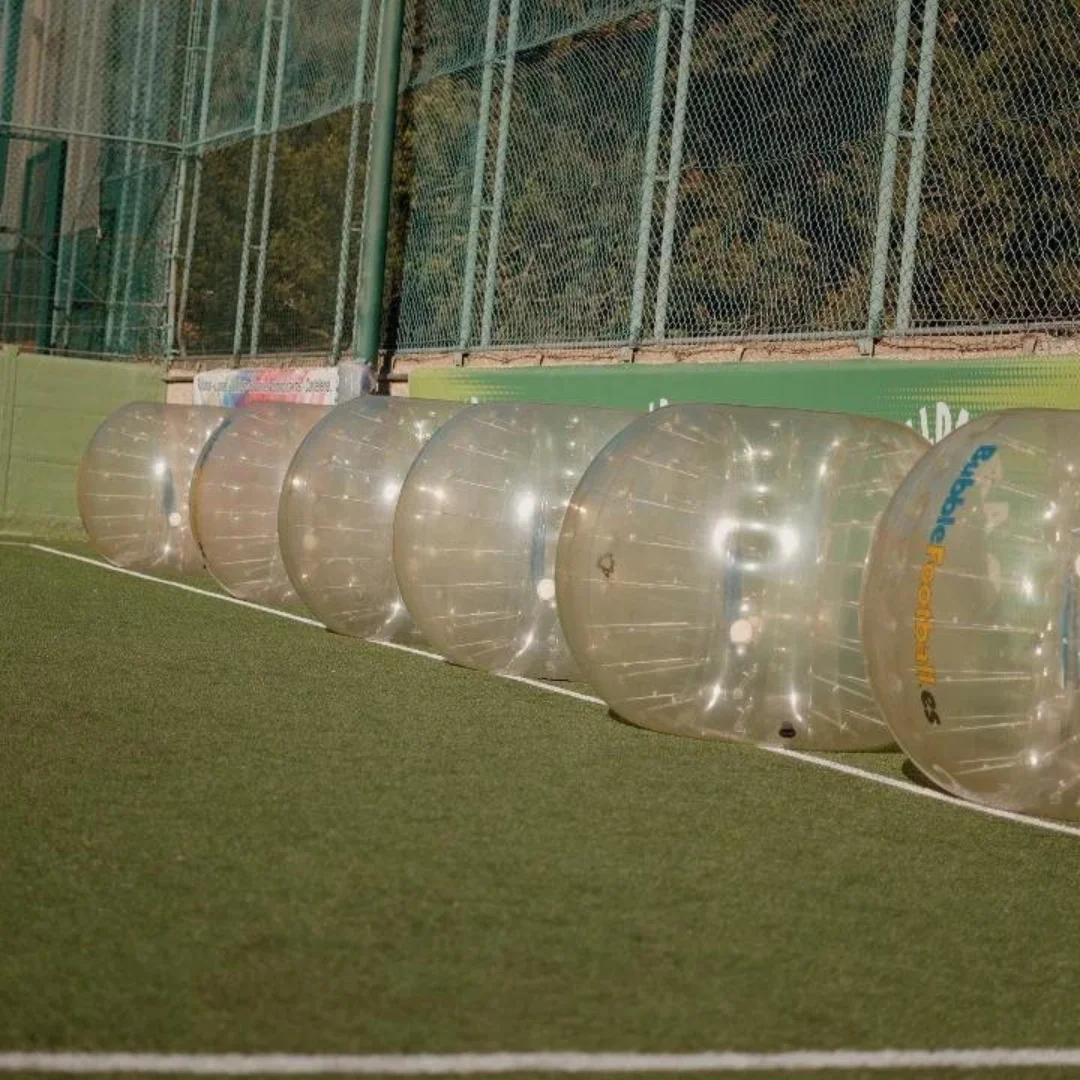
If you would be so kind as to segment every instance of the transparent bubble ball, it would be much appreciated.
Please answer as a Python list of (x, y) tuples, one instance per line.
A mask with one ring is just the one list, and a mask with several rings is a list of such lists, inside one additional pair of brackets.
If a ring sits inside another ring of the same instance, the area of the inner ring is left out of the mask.
[(209, 571), (223, 588), (237, 598), (274, 606), (298, 605), (298, 601), (282, 560), (278, 539), (278, 509), (283, 480), (293, 456), (307, 432), (328, 411), (325, 407), (299, 404), (259, 403), (237, 409), (204, 448), (195, 472), (191, 492), (193, 530)]
[(136, 402), (116, 410), (98, 428), (84, 453), (77, 476), (77, 501), (81, 519), (95, 550), (114, 565), (138, 570), (195, 574), (203, 569), (203, 560), (192, 532), (189, 511), (189, 490), (196, 463), (206, 443), (231, 414), (229, 409)]
[(403, 598), (419, 631), (445, 657), (463, 666), (534, 677), (569, 679), (576, 675), (559, 623), (554, 596), (555, 550), (566, 506), (581, 475), (603, 445), (633, 418), (631, 414), (609, 410), (537, 404), (502, 403), (473, 406), (457, 414), (433, 435), (408, 474), (399, 499), (394, 526), (394, 563)]
[(585, 473), (568, 509), (558, 548), (556, 581), (559, 612), (575, 660), (587, 680), (618, 715), (637, 725), (672, 734), (808, 749), (863, 750), (887, 748), (893, 740), (872, 698), (859, 637), (859, 608), (874, 525), (907, 472), (926, 449), (926, 442), (905, 427), (875, 419), (791, 410), (688, 404), (664, 407), (640, 419), (612, 440)]
[(884, 515), (875, 542), (865, 600), (864, 637), (874, 691), (900, 746), (928, 778), (953, 794), (1002, 809), (1080, 821), (1080, 414), (1047, 410), (1020, 410), (980, 416), (935, 446), (905, 480)]
[(283, 485), (278, 522), (280, 546), (286, 570), (300, 598), (321, 622), (338, 633), (379, 640), (417, 645), (424, 644), (402, 601), (393, 565), (392, 544), (394, 515), (403, 482), (418, 454), (440, 425), (466, 406), (461, 403), (363, 395), (339, 405), (320, 420), (308, 434), (293, 459)]

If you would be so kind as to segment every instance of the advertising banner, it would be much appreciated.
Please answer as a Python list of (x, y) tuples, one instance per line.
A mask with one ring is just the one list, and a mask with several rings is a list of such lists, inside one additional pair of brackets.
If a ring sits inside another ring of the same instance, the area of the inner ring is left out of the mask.
[(367, 365), (348, 363), (334, 367), (302, 368), (263, 368), (217, 369), (199, 373), (194, 377), (193, 404), (234, 407), (260, 402), (288, 402), (330, 406), (374, 390), (374, 376)]
[(806, 363), (689, 364), (558, 366), (515, 369), (467, 368), (435, 368), (410, 374), (409, 396), (483, 402), (516, 400), (603, 406), (644, 411), (679, 402), (710, 402), (862, 413), (906, 424), (935, 442), (980, 413), (1020, 407), (1080, 409), (1080, 357), (1033, 357), (1002, 360), (915, 362), (873, 360)]

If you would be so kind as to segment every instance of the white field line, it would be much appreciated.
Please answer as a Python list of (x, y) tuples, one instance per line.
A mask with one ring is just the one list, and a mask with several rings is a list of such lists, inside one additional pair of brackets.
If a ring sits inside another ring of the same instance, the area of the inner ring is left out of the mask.
[[(921, 785), (812, 754), (776, 747), (763, 746), (761, 749), (780, 756), (862, 779), (922, 797), (936, 800), (958, 809), (980, 814), (1043, 830), (1080, 838), (1080, 827), (1006, 811), (959, 799)], [(323, 624), (314, 619), (167, 579), (115, 566), (94, 558), (79, 555), (44, 545), (31, 543), (23, 545), (37, 551), (87, 564), (109, 571), (167, 586), (216, 600), (263, 612), (298, 623), (324, 629)], [(498, 677), (593, 704), (605, 705), (602, 699), (538, 680), (512, 675), (502, 675)], [(442, 657), (435, 653), (395, 643), (371, 642), (375, 644), (442, 662)]]
[(159, 1074), (211, 1076), (300, 1075), (424, 1076), (542, 1074), (752, 1073), (756, 1072), (793, 1073), (813, 1071), (857, 1071), (1027, 1068), (1080, 1066), (1079, 1048), (989, 1049), (796, 1051), (779, 1053), (710, 1052), (666, 1054), (650, 1053), (509, 1052), (444, 1054), (323, 1055), (261, 1054), (56, 1053), (44, 1052), (0, 1053), (0, 1072), (72, 1074)]
[(848, 775), (873, 780), (878, 783), (956, 807), (1021, 824), (1080, 838), (1080, 827), (1050, 820), (1032, 817), (1001, 809), (965, 801), (932, 788), (854, 767), (844, 763), (805, 752), (790, 750), (783, 747), (761, 746), (762, 750)]

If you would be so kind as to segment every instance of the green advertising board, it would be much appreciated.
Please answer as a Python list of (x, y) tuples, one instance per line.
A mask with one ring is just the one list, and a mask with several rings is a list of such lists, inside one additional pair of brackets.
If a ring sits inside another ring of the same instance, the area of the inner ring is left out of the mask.
[(410, 374), (409, 391), (411, 397), (477, 401), (528, 401), (602, 406), (644, 411), (679, 402), (706, 402), (799, 408), (859, 413), (905, 423), (935, 442), (979, 413), (1022, 407), (1080, 409), (1080, 357), (1035, 357), (1005, 360), (914, 362), (873, 360), (820, 363), (766, 363), (554, 366), (514, 369), (457, 367), (420, 370)]

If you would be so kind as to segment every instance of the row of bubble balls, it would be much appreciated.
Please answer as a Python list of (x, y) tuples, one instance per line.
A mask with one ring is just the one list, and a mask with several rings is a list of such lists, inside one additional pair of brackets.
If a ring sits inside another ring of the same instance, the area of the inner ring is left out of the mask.
[(476, 405), (366, 395), (332, 408), (264, 403), (233, 410), (153, 404), (128, 405), (107, 419), (90, 442), (77, 480), (81, 516), (97, 552), (124, 568), (212, 574), (233, 596), (285, 608), (303, 602), (330, 630), (358, 637), (432, 647), (461, 666), (541, 678), (587, 681), (621, 718), (656, 731), (818, 750), (881, 750), (899, 744), (931, 782), (955, 794), (999, 807), (1067, 819), (1080, 819), (1080, 602), (1079, 413), (1027, 410), (984, 415), (932, 448), (907, 427), (872, 418), (806, 411), (697, 404), (669, 406), (647, 414), (536, 404)]

